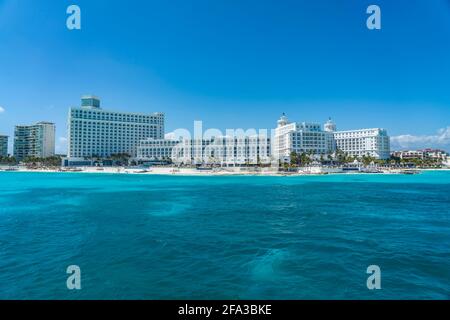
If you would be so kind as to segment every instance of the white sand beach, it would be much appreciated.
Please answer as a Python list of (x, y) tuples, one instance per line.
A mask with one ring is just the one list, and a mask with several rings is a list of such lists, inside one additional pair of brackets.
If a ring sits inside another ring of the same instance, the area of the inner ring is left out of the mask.
[(217, 168), (209, 170), (199, 170), (195, 168), (160, 167), (142, 168), (112, 167), (88, 167), (66, 168), (40, 168), (36, 169), (19, 166), (15, 167), (0, 167), (0, 171), (27, 172), (38, 172), (47, 173), (51, 172), (58, 173), (80, 173), (103, 174), (129, 174), (152, 175), (170, 175), (201, 176), (213, 176), (236, 175), (286, 175), (286, 173), (280, 173), (272, 168), (263, 168), (257, 171), (245, 168)]
[[(329, 172), (325, 173), (305, 172), (280, 172), (275, 168), (257, 168), (259, 169), (240, 167), (216, 168), (205, 170), (199, 170), (195, 168), (161, 167), (139, 168), (117, 167), (88, 167), (66, 168), (30, 168), (23, 166), (17, 166), (13, 167), (5, 166), (0, 166), (0, 171), (15, 172), (38, 172), (47, 173), (51, 172), (58, 173), (80, 173), (103, 174), (128, 174), (151, 175), (169, 175), (192, 176), (234, 176), (238, 175), (255, 176), (317, 176), (327, 174), (366, 174), (392, 174), (401, 173), (401, 170), (384, 171), (383, 173), (375, 173), (355, 171), (356, 172)], [(441, 168), (439, 169), (418, 169), (418, 171), (450, 171), (450, 168)]]

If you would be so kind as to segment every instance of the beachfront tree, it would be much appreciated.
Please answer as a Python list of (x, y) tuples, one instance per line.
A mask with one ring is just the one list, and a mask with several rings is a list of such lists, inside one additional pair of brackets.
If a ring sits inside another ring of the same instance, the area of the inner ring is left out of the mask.
[(28, 166), (36, 166), (41, 164), (41, 158), (33, 156), (29, 156), (25, 158), (24, 158), (22, 162)]
[(92, 154), (91, 160), (95, 163), (93, 164), (99, 165), (102, 160), (102, 157), (98, 156), (100, 155), (95, 154), (93, 156)]
[(15, 158), (16, 157), (9, 156), (5, 156), (7, 157), (0, 157), (0, 164), (7, 165), (13, 165), (17, 164), (17, 162)]
[(163, 162), (166, 162), (168, 164), (172, 164), (173, 162), (171, 158), (169, 157), (163, 157)]
[(113, 162), (113, 164), (122, 166), (123, 165), (127, 165), (131, 157), (129, 154), (125, 153), (118, 153), (116, 154), (111, 154), (110, 158)]
[(61, 166), (61, 157), (56, 155), (55, 156), (47, 157), (44, 158), (32, 156), (27, 157), (22, 161), (26, 166), (37, 167), (35, 166), (52, 167), (57, 167)]
[(297, 152), (293, 151), (292, 153), (291, 151), (290, 158), (290, 164), (293, 166), (297, 166), (299, 164), (300, 160), (298, 156)]
[(362, 158), (362, 163), (366, 166), (370, 165), (373, 161), (374, 163), (376, 159), (375, 158), (370, 156), (371, 155), (364, 155)]
[(411, 167), (413, 166), (421, 168), (438, 168), (442, 167), (442, 159), (424, 158), (408, 158), (408, 159), (392, 156), (391, 156), (389, 160), (386, 161), (391, 165), (393, 165), (405, 167)]
[(307, 165), (311, 163), (311, 159), (308, 155), (307, 153), (303, 152), (300, 155), (300, 161), (301, 165)]
[(53, 156), (41, 159), (41, 161), (40, 161), (42, 165), (50, 167), (57, 167), (61, 166), (61, 157), (56, 155), (54, 156)]
[(327, 159), (331, 164), (333, 161), (333, 155), (330, 153), (328, 153), (327, 155)]
[(342, 150), (338, 149), (336, 152), (336, 157), (338, 162), (341, 163), (345, 163), (346, 161), (346, 155)]

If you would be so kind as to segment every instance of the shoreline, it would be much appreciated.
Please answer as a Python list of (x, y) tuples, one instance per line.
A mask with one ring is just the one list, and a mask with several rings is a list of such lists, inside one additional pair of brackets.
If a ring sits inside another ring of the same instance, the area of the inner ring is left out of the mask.
[[(289, 173), (281, 172), (277, 172), (269, 170), (265, 170), (257, 172), (246, 170), (208, 170), (204, 171), (193, 168), (182, 168), (160, 167), (155, 167), (147, 169), (128, 168), (118, 167), (104, 167), (100, 169), (97, 167), (81, 167), (74, 170), (48, 169), (13, 168), (13, 170), (9, 167), (0, 167), (0, 172), (45, 173), (73, 173), (104, 174), (120, 174), (143, 175), (155, 175), (178, 176), (262, 176), (277, 176), (281, 177), (314, 176), (337, 175), (389, 175), (404, 174), (400, 172), (382, 172), (378, 173), (364, 172), (340, 172), (318, 173), (303, 173), (293, 172)], [(450, 168), (442, 168), (430, 169), (413, 169), (419, 171), (450, 171)]]

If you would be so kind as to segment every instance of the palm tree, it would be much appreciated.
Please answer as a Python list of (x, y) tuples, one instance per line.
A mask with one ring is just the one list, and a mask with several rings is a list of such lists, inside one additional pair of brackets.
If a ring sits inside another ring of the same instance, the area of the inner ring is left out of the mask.
[(291, 151), (290, 158), (290, 162), (292, 166), (295, 166), (299, 164), (299, 160), (300, 160), (297, 153), (294, 150), (292, 153)]
[(120, 165), (128, 164), (129, 160), (131, 157), (129, 154), (125, 153), (119, 153), (117, 154), (111, 154), (110, 158), (111, 158), (112, 161), (113, 159), (113, 163)]
[(311, 161), (311, 160), (309, 156), (304, 152), (303, 151), (300, 155), (300, 161), (302, 165), (306, 165), (312, 162)]
[(53, 167), (57, 167), (61, 165), (61, 158), (62, 157), (54, 155), (56, 156), (53, 156), (41, 159), (42, 163), (46, 166)]
[(333, 157), (331, 153), (329, 152), (327, 155), (327, 159), (332, 165), (333, 161)]

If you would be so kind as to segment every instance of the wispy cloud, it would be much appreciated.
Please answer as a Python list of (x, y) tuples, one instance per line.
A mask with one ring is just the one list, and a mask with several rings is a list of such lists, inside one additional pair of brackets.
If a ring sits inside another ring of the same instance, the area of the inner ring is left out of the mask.
[(5, 110), (1, 105), (0, 107), (0, 113), (6, 112), (5, 111)]
[(422, 135), (418, 136), (414, 135), (402, 135), (391, 137), (391, 145), (393, 149), (411, 149), (430, 148), (428, 147), (437, 148), (444, 148), (449, 149), (450, 145), (450, 125), (445, 128), (439, 129), (435, 135)]

